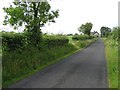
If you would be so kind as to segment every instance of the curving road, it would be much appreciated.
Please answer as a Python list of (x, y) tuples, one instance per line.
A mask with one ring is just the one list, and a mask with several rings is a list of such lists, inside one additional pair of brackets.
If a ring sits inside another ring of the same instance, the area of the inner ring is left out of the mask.
[(36, 74), (29, 77), (23, 80), (22, 80), (15, 84), (9, 87), (12, 88), (106, 88), (108, 87), (107, 80), (107, 70), (106, 66), (105, 51), (104, 45), (101, 39), (99, 39), (94, 43), (90, 45), (90, 46), (85, 49), (74, 54), (61, 61), (56, 64), (50, 66), (41, 71)]

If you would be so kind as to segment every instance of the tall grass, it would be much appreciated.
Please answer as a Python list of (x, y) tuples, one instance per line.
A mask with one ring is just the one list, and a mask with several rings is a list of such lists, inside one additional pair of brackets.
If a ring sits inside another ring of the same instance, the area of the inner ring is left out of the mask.
[(75, 51), (76, 49), (73, 45), (69, 44), (66, 44), (66, 45), (55, 47), (54, 47), (50, 49), (45, 49), (39, 50), (35, 47), (32, 47), (30, 46), (24, 50), (20, 53), (16, 51), (12, 52), (3, 52), (3, 87), (9, 85), (10, 83), (20, 79), (20, 77), (22, 77), (29, 74), (32, 70), (32, 72), (38, 70), (39, 70), (49, 64), (50, 64), (55, 61), (60, 59), (62, 57), (70, 53), (71, 52)]
[(106, 47), (106, 55), (107, 61), (108, 73), (109, 87), (112, 88), (118, 88), (118, 42), (112, 39), (104, 39), (104, 40)]

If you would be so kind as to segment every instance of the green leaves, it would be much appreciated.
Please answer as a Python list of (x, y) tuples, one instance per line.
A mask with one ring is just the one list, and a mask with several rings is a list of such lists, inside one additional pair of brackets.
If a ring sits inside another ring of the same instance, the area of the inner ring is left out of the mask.
[(89, 23), (82, 24), (78, 29), (78, 31), (88, 35), (90, 36), (90, 33), (93, 25), (90, 21)]
[(104, 37), (108, 37), (109, 33), (110, 35), (111, 29), (108, 27), (103, 26), (103, 28), (102, 26), (100, 30), (101, 32), (101, 36)]
[(4, 25), (5, 25), (9, 24), (13, 26), (14, 26), (15, 29), (17, 29), (17, 27), (22, 26), (22, 18), (24, 18), (24, 14), (23, 9), (19, 7), (14, 7), (16, 8), (12, 7), (12, 5), (8, 8), (4, 8), (3, 10), (8, 14), (5, 16)]
[[(54, 11), (51, 11), (51, 7), (49, 3), (47, 1), (45, 2), (37, 2), (39, 3), (33, 2), (13, 2), (14, 6), (10, 5), (10, 7), (4, 8), (2, 9), (8, 14), (5, 16), (4, 25), (5, 25), (9, 24), (15, 27), (15, 28), (21, 26), (22, 26), (23, 23), (27, 24), (25, 26), (26, 31), (27, 30), (30, 31), (32, 30), (28, 30), (32, 28), (33, 28), (33, 32), (36, 29), (40, 30), (40, 28), (46, 24), (48, 22), (55, 22), (54, 18), (58, 18), (59, 14), (59, 11), (58, 10)], [(34, 27), (39, 27), (37, 28)]]
[(117, 40), (119, 40), (120, 38), (120, 27), (114, 27), (111, 33), (111, 35), (112, 39)]
[(48, 3), (49, 2), (41, 2), (38, 8), (40, 13), (43, 14), (41, 13), (45, 13), (50, 12), (48, 11), (52, 8), (51, 7)]

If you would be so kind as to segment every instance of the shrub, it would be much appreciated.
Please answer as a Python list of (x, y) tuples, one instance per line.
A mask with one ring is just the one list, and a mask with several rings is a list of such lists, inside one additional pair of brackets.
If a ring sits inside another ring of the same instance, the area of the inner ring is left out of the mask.
[(112, 32), (112, 37), (114, 40), (118, 40), (118, 30), (120, 30), (119, 28), (114, 28)]
[(4, 32), (2, 34), (2, 41), (3, 49), (4, 51), (8, 50), (7, 51), (17, 50), (20, 49), (18, 50), (25, 48), (25, 47), (27, 44), (27, 37), (22, 33), (14, 33), (10, 32), (12, 33)]
[(49, 48), (56, 47), (57, 46), (61, 46), (67, 44), (69, 42), (69, 38), (68, 40), (65, 36), (51, 35), (52, 36), (47, 35), (43, 37), (43, 40), (42, 45), (40, 42), (40, 46), (46, 48), (46, 47)]
[(91, 38), (87, 35), (76, 35), (71, 38), (74, 40), (86, 40)]
[[(12, 51), (16, 50), (20, 51), (26, 48), (29, 44), (32, 45), (32, 43), (30, 41), (30, 34), (28, 33), (19, 33), (9, 32), (11, 33), (7, 32), (3, 32), (2, 38), (3, 46), (3, 50), (6, 51)], [(57, 46), (61, 46), (68, 43), (69, 41), (65, 36), (59, 35), (44, 35), (41, 41), (41, 36), (39, 41), (38, 39), (38, 41), (40, 42), (36, 43), (36, 45), (39, 49), (44, 48), (49, 48)]]

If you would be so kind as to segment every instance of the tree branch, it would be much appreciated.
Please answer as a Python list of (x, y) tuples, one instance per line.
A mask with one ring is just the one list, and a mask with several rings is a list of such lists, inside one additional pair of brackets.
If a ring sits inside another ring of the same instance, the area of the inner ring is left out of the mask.
[(40, 2), (38, 2), (37, 11), (38, 11), (40, 4)]

